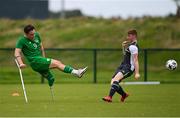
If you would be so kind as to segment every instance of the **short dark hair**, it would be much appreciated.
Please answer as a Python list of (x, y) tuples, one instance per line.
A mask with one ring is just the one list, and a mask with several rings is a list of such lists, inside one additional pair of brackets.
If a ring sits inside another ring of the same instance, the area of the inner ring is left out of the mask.
[(130, 29), (128, 32), (128, 34), (132, 34), (137, 36), (137, 31), (134, 29)]
[(30, 25), (26, 25), (24, 28), (24, 33), (28, 34), (29, 32), (35, 29), (35, 27), (33, 25), (29, 24)]

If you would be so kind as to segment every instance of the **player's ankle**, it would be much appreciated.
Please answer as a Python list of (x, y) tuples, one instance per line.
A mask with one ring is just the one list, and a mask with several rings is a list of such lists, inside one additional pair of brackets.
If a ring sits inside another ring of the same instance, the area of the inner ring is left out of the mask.
[(71, 74), (76, 75), (78, 74), (78, 70), (74, 69), (73, 69), (71, 73)]

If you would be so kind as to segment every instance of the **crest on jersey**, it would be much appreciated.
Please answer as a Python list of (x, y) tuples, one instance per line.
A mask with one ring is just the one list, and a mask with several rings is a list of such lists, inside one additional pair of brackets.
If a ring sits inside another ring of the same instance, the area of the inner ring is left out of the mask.
[(33, 45), (34, 48), (37, 48), (37, 44), (35, 42)]

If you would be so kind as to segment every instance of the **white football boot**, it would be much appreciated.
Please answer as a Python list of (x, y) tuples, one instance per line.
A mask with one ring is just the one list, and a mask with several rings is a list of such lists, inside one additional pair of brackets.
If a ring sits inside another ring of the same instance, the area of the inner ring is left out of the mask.
[(88, 67), (84, 67), (86, 68), (78, 69), (78, 72), (74, 75), (80, 78), (82, 77), (85, 72), (86, 72)]

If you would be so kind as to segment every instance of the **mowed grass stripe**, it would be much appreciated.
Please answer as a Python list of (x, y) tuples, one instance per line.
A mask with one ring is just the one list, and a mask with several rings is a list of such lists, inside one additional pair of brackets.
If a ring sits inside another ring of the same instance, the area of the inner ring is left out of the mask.
[[(179, 112), (180, 110), (180, 94), (178, 91), (180, 88), (179, 84), (171, 84), (149, 85), (123, 85), (124, 88), (130, 95), (125, 103), (121, 103), (119, 99), (120, 98), (118, 94), (115, 95), (112, 103), (106, 103), (101, 100), (102, 97), (108, 94), (110, 86), (109, 84), (55, 84), (54, 88), (55, 100), (53, 103), (51, 96), (50, 90), (47, 84), (42, 85), (40, 84), (26, 84), (27, 95), (29, 102), (27, 105), (25, 102), (21, 86), (21, 84), (13, 84), (7, 85), (0, 84), (0, 107), (1, 105), (0, 115), (1, 117), (10, 116), (14, 116), (18, 117), (22, 116), (24, 117), (31, 116), (29, 117), (38, 116), (45, 116), (52, 117), (59, 116), (57, 117), (64, 116), (68, 117), (72, 116), (81, 117), (79, 116), (88, 117), (120, 117), (127, 116), (132, 117), (136, 116), (138, 117), (142, 116), (145, 117), (150, 116), (148, 117), (154, 116), (159, 117), (159, 116), (163, 117), (168, 116), (170, 117), (175, 116), (180, 116)], [(20, 96), (13, 97), (12, 94), (14, 92), (19, 92)]]

